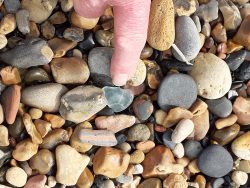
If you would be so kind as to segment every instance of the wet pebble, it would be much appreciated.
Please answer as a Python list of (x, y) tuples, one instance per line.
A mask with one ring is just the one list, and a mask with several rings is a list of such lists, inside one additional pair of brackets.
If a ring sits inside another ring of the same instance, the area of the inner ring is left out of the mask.
[(12, 137), (17, 138), (19, 137), (24, 128), (24, 125), (21, 117), (19, 116), (17, 116), (13, 124), (11, 124), (8, 128), (9, 133)]
[(246, 52), (245, 50), (241, 50), (233, 53), (230, 53), (228, 57), (225, 60), (229, 67), (231, 71), (233, 71), (237, 70), (244, 61), (247, 53)]
[(85, 51), (92, 49), (95, 45), (95, 42), (93, 38), (93, 33), (91, 32), (87, 32), (89, 33), (84, 33), (84, 40), (83, 40), (80, 42), (78, 44), (79, 49)]
[(193, 140), (189, 140), (184, 143), (185, 156), (189, 158), (189, 159), (193, 159), (197, 158), (202, 151), (203, 149), (202, 144), (201, 146), (200, 142)]
[(250, 63), (246, 61), (244, 62), (243, 62), (235, 73), (235, 78), (238, 80), (246, 81), (250, 79)]
[(26, 83), (39, 82), (49, 82), (50, 80), (50, 78), (48, 74), (44, 69), (40, 68), (39, 68), (35, 67), (37, 68), (32, 68), (27, 71), (25, 75), (24, 79)]
[(227, 97), (223, 97), (218, 99), (212, 100), (206, 100), (205, 102), (207, 103), (209, 111), (215, 115), (219, 117), (224, 118), (230, 115), (232, 111), (232, 105), (231, 101), (226, 98)]

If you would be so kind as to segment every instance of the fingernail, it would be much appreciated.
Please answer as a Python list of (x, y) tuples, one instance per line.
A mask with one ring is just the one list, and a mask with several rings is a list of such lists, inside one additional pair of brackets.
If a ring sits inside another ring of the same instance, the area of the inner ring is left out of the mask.
[(117, 86), (121, 86), (125, 85), (128, 79), (128, 75), (126, 74), (116, 74), (118, 75), (114, 75), (112, 79), (113, 84)]

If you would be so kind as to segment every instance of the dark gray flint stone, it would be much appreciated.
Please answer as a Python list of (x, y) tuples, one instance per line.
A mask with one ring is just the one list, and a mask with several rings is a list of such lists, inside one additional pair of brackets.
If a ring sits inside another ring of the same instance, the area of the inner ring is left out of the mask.
[(162, 136), (163, 143), (164, 145), (172, 150), (173, 150), (176, 145), (174, 142), (172, 142), (171, 136), (173, 131), (170, 129), (167, 130), (167, 132), (166, 130)]
[(244, 62), (243, 62), (239, 68), (238, 68), (236, 72), (235, 70), (235, 76), (236, 80), (247, 81), (250, 79), (250, 62), (246, 61)]
[(230, 54), (229, 55), (225, 60), (225, 61), (228, 65), (231, 71), (234, 71), (239, 68), (242, 63), (243, 63), (245, 59), (247, 54), (245, 50), (241, 50)]
[(203, 149), (203, 147), (202, 147), (200, 142), (193, 140), (189, 140), (185, 142), (184, 145), (185, 156), (189, 158), (189, 159), (193, 159), (197, 158), (202, 151)]

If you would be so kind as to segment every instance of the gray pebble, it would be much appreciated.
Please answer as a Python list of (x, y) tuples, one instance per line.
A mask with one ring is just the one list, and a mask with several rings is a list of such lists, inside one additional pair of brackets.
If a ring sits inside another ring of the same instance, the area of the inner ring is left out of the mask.
[(202, 152), (203, 148), (200, 143), (200, 142), (193, 140), (189, 140), (184, 143), (185, 156), (189, 158), (190, 159), (194, 159), (198, 157), (201, 152)]
[(221, 188), (223, 184), (225, 181), (223, 178), (217, 178), (213, 180), (212, 183), (212, 188)]
[(241, 50), (230, 54), (229, 55), (225, 60), (229, 67), (231, 71), (234, 71), (239, 68), (242, 63), (243, 63), (245, 58), (246, 58), (246, 54), (247, 54), (245, 50)]
[(66, 39), (73, 41), (78, 42), (82, 41), (84, 38), (84, 34), (83, 29), (75, 27), (73, 27), (65, 29), (64, 34), (63, 32), (63, 37)]
[(210, 22), (218, 18), (218, 1), (216, 0), (212, 0), (208, 2), (208, 3), (200, 5), (197, 10), (196, 13), (198, 16), (206, 22)]
[(201, 25), (199, 17), (197, 15), (193, 15), (192, 18), (192, 19), (196, 26), (198, 32), (201, 32)]
[(36, 68), (32, 68), (28, 70), (25, 74), (25, 75), (24, 79), (26, 83), (39, 82), (49, 82), (50, 80), (50, 78), (48, 74), (45, 70), (41, 68), (35, 67)]
[(197, 97), (197, 86), (195, 82), (191, 76), (184, 74), (178, 73), (180, 74), (171, 74), (166, 76), (161, 83), (158, 90), (158, 97), (157, 102), (158, 100), (158, 105), (164, 110), (168, 110), (172, 108), (177, 106), (182, 107), (187, 109), (191, 107), (191, 106), (195, 101)]
[(232, 111), (232, 105), (231, 101), (226, 98), (227, 97), (222, 97), (222, 98), (211, 100), (206, 100), (205, 102), (207, 103), (209, 111), (213, 114), (217, 116), (222, 118), (226, 117), (230, 115)]
[(136, 125), (135, 125), (130, 128), (129, 129), (127, 134), (128, 140), (129, 141), (145, 141), (149, 139), (150, 135), (150, 131), (148, 127), (144, 124), (138, 124)]
[[(176, 29), (175, 38), (174, 44), (178, 47), (188, 61), (189, 61), (195, 58), (198, 54), (200, 50), (200, 39), (198, 31), (195, 24), (191, 18), (187, 16), (179, 16), (181, 17), (177, 17), (175, 25)], [(186, 61), (180, 57), (176, 51), (172, 48), (172, 51), (175, 58), (181, 61)]]
[(23, 9), (19, 10), (16, 14), (16, 20), (18, 29), (21, 33), (25, 35), (26, 34), (30, 32), (29, 14), (29, 11), (25, 10), (26, 9)]
[(171, 136), (173, 131), (171, 129), (167, 129), (169, 130), (165, 131), (162, 137), (163, 143), (164, 145), (172, 150), (175, 148), (176, 144), (177, 143), (172, 142)]
[(21, 4), (20, 5), (20, 0), (4, 0), (4, 4), (5, 8), (8, 13), (16, 13), (19, 8), (20, 8)]
[(223, 147), (219, 145), (211, 145), (204, 149), (203, 151), (198, 158), (197, 163), (198, 167), (202, 173), (203, 173), (208, 176), (213, 177), (222, 177), (224, 176), (232, 170), (233, 165), (233, 161), (232, 157), (228, 151)]

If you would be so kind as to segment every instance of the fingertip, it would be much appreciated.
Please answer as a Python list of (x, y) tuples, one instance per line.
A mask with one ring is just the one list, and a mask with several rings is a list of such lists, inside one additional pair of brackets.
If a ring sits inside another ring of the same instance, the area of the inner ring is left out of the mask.
[(126, 84), (128, 80), (128, 75), (126, 74), (121, 74), (117, 73), (119, 74), (114, 74), (112, 77), (112, 81), (114, 85), (118, 86), (122, 86)]

